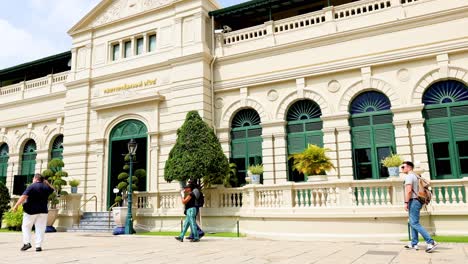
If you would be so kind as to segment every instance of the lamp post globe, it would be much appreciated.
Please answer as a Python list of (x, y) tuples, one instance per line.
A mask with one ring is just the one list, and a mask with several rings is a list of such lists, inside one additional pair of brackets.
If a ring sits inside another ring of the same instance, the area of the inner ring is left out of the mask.
[(133, 166), (134, 156), (136, 152), (138, 145), (134, 139), (133, 138), (127, 143), (129, 154), (128, 152), (129, 158), (129, 179), (128, 192), (128, 196), (127, 201), (128, 199), (128, 210), (125, 228), (125, 234), (133, 234), (133, 228), (132, 207), (132, 195), (133, 191), (132, 188)]

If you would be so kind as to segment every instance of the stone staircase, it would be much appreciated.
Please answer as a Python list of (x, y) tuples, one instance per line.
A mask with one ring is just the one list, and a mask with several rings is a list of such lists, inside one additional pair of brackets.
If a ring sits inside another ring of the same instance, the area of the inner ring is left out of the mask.
[[(115, 226), (112, 214), (109, 215), (109, 212), (84, 212), (80, 220), (80, 224), (67, 229), (67, 232), (89, 232), (93, 233), (97, 232), (106, 233), (112, 233)], [(110, 226), (108, 225), (110, 220)]]

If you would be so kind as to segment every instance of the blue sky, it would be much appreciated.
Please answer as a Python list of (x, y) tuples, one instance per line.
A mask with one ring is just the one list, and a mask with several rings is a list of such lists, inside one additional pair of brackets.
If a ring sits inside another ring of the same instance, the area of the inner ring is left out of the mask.
[[(69, 50), (71, 46), (71, 39), (66, 32), (88, 12), (102, 0), (0, 0), (0, 34), (2, 41), (0, 41), (0, 69), (8, 68), (12, 66)], [(246, 0), (217, 0), (222, 7), (225, 7), (248, 1)]]

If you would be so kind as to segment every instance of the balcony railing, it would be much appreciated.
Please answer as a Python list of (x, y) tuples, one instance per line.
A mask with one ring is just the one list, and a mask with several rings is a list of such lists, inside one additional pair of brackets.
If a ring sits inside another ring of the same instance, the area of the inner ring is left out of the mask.
[[(437, 10), (443, 11), (463, 6), (459, 1), (430, 0), (362, 0), (343, 5), (328, 7), (318, 11), (275, 21), (269, 21), (264, 24), (235, 31), (219, 35), (216, 47), (216, 53), (220, 56), (228, 55), (260, 48), (283, 44), (326, 35), (370, 26), (399, 20), (423, 14), (428, 14)], [(292, 35), (295, 31), (303, 29), (299, 33)], [(256, 44), (249, 43), (254, 40)]]
[[(0, 87), (0, 97), (7, 97), (14, 96), (13, 100), (22, 99), (36, 96), (58, 91), (64, 90), (64, 86), (62, 84), (66, 82), (69, 72), (64, 72), (56, 74), (51, 74), (47, 76), (11, 85), (3, 87)], [(8, 102), (8, 99), (2, 99), (2, 102)]]
[[(401, 210), (404, 203), (404, 184), (402, 179), (388, 179), (386, 180), (340, 181), (293, 183), (288, 183), (273, 185), (248, 185), (238, 188), (212, 188), (204, 190), (205, 198), (205, 208), (213, 209), (212, 213), (221, 212), (220, 209), (234, 209), (239, 213), (264, 209), (300, 209), (326, 213), (330, 210), (356, 213), (367, 212), (372, 208), (380, 210)], [(467, 209), (468, 204), (466, 194), (468, 190), (468, 178), (452, 180), (435, 180), (431, 181), (434, 196), (432, 201), (427, 207), (427, 211), (437, 213), (437, 211)], [(138, 209), (148, 209), (154, 212), (161, 212), (173, 209), (179, 209), (173, 213), (182, 213), (182, 207), (179, 191), (164, 191), (159, 193), (151, 192), (141, 192), (135, 193)]]

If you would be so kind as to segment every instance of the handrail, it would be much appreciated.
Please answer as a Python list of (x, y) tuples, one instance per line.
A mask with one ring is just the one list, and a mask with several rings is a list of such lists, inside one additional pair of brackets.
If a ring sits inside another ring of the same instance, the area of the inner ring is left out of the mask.
[[(84, 206), (90, 201), (94, 198), (95, 200), (95, 212), (97, 212), (97, 196), (95, 195), (93, 195), (82, 204), (77, 211), (78, 218), (79, 216), (80, 218), (80, 213), (79, 213), (81, 209)], [(78, 221), (78, 222), (78, 227), (80, 224), (79, 225), (80, 221)]]
[(117, 205), (121, 204), (119, 203), (121, 202), (116, 202), (108, 208), (109, 213), (108, 222), (108, 226), (110, 229), (110, 223), (111, 221), (110, 222), (111, 215), (111, 211), (112, 213), (111, 209)]

